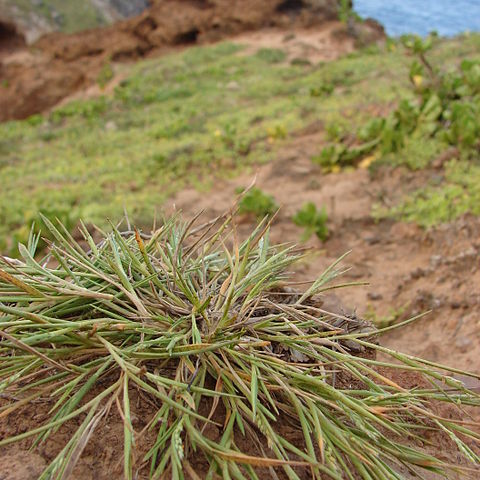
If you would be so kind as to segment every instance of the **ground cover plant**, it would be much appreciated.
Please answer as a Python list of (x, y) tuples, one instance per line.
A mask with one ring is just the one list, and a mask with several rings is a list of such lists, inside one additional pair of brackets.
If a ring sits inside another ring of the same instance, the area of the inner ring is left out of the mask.
[[(356, 131), (371, 118), (370, 107), (388, 108), (411, 91), (407, 74), (411, 61), (399, 46), (394, 51), (372, 50), (358, 52), (334, 62), (308, 65), (273, 63), (263, 54), (245, 55), (241, 45), (225, 43), (214, 46), (193, 48), (181, 53), (143, 62), (130, 69), (123, 67), (127, 76), (112, 96), (76, 101), (41, 116), (37, 115), (25, 121), (0, 124), (0, 172), (3, 196), (9, 201), (0, 203), (0, 250), (18, 254), (15, 245), (17, 239), (25, 243), (31, 223), (39, 224), (39, 213), (68, 211), (68, 222), (77, 222), (80, 217), (105, 227), (105, 218), (119, 218), (126, 207), (135, 221), (147, 224), (155, 209), (172, 194), (187, 184), (204, 189), (210, 188), (215, 178), (233, 175), (254, 165), (272, 161), (279, 149), (302, 129), (320, 121), (324, 126), (337, 125), (345, 132)], [(478, 35), (440, 42), (431, 53), (432, 63), (451, 65), (459, 58), (472, 57), (478, 49)]]
[[(38, 235), (31, 234), (28, 244), (20, 247), (22, 261), (0, 259), (0, 418), (21, 414), (23, 407), (48, 401), (48, 413), (35, 428), (0, 440), (1, 447), (30, 438), (38, 445), (48, 441), (62, 425), (73, 423), (72, 434), (40, 478), (68, 478), (89, 441), (102, 431), (111, 410), (117, 410), (124, 429), (124, 478), (135, 478), (139, 470), (151, 478), (212, 478), (216, 473), (224, 478), (257, 479), (262, 471), (275, 478), (324, 478), (402, 479), (405, 473), (424, 469), (447, 474), (453, 468), (474, 468), (480, 461), (473, 444), (480, 439), (479, 434), (469, 430), (467, 421), (444, 417), (432, 410), (432, 402), (445, 402), (451, 405), (479, 405), (480, 397), (443, 372), (460, 372), (380, 347), (374, 338), (378, 332), (358, 318), (324, 312), (319, 295), (341, 285), (339, 261), (301, 292), (289, 287), (289, 271), (303, 256), (294, 246), (270, 244), (266, 219), (244, 241), (240, 241), (231, 215), (203, 225), (175, 217), (166, 220), (148, 236), (126, 224), (126, 230), (114, 229), (95, 242), (85, 227), (82, 247), (62, 227), (42, 218), (54, 239), (46, 258), (35, 260)], [(470, 465), (454, 466), (421, 448), (422, 432), (444, 434)], [(145, 429), (137, 432), (133, 420), (137, 406), (134, 397), (151, 406)], [(415, 387), (402, 386), (395, 382), (395, 371), (416, 375)], [(212, 424), (221, 431), (215, 440), (205, 432)], [(145, 450), (136, 450), (142, 438)], [(382, 359), (376, 359), (375, 352), (382, 352)]]
[(331, 141), (312, 161), (321, 165), (325, 172), (338, 171), (342, 168), (358, 164), (366, 160), (366, 165), (376, 169), (381, 164), (392, 166), (404, 165), (413, 170), (424, 169), (437, 159), (445, 169), (445, 181), (440, 185), (431, 185), (418, 191), (396, 207), (380, 214), (400, 218), (427, 226), (451, 220), (466, 212), (480, 214), (478, 198), (478, 171), (480, 124), (480, 58), (476, 55), (462, 59), (455, 65), (435, 64), (429, 57), (441, 41), (433, 34), (425, 40), (415, 36), (404, 36), (399, 43), (412, 58), (408, 77), (412, 90), (403, 96), (396, 107), (387, 116), (371, 118), (354, 133), (347, 134), (338, 124), (332, 124), (328, 130)]
[[(0, 0), (0, 6), (2, 10), (12, 14), (16, 19), (21, 19), (29, 25), (32, 21), (32, 16), (45, 27), (70, 33), (105, 25), (111, 22), (111, 9), (116, 10), (117, 15), (122, 8), (128, 7), (128, 2), (104, 2), (108, 4), (100, 4), (94, 1), (87, 0), (80, 3), (74, 0), (45, 0), (34, 2), (23, 0)], [(145, 2), (137, 1), (137, 13), (141, 12), (141, 7), (145, 6)]]
[(319, 210), (313, 202), (307, 202), (293, 217), (292, 219), (295, 224), (305, 228), (304, 232), (301, 238), (302, 241), (307, 241), (314, 233), (320, 241), (325, 241), (328, 237), (329, 233), (327, 223), (329, 217), (324, 206)]
[[(267, 216), (271, 216), (278, 211), (279, 207), (274, 198), (257, 187), (249, 188), (242, 197), (239, 203), (239, 214), (253, 214), (257, 219), (261, 219)], [(237, 192), (241, 195), (243, 188)]]

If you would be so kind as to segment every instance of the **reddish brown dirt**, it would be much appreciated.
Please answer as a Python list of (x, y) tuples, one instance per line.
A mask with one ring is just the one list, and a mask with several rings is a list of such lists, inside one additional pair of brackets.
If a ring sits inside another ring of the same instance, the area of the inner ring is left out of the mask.
[[(109, 480), (123, 477), (123, 423), (114, 403), (110, 410), (92, 435), (79, 461), (68, 478), (72, 480)], [(80, 425), (82, 419), (76, 419), (63, 426), (50, 436), (49, 440), (31, 450), (32, 439), (27, 439), (15, 444), (4, 447), (0, 453), (0, 480), (36, 480), (49, 463), (53, 461)], [(155, 433), (143, 430), (157, 412), (160, 405), (155, 405), (156, 401), (139, 395), (136, 389), (131, 389), (129, 393), (132, 413), (131, 417), (136, 439), (136, 455), (134, 460), (137, 466), (135, 479), (148, 480), (149, 464), (142, 464), (141, 459), (155, 440)], [(48, 411), (55, 403), (47, 398), (36, 403), (34, 410), (30, 405), (3, 420), (0, 424), (0, 438), (16, 435), (41, 425), (49, 418)], [(422, 440), (417, 442), (412, 446), (434, 454), (446, 462), (459, 465), (465, 465), (465, 461), (461, 459), (453, 442), (445, 435), (427, 431), (419, 433)], [(287, 417), (280, 417), (276, 431), (299, 448), (304, 444), (300, 426)], [(394, 371), (382, 372), (401, 385), (410, 388), (421, 386), (425, 388), (425, 381), (416, 374)], [(262, 452), (256, 443), (239, 433), (236, 437), (237, 446), (247, 455), (261, 456)], [(194, 452), (187, 453), (187, 459), (194, 469), (199, 478), (205, 478), (208, 467), (206, 460)], [(457, 420), (461, 417), (459, 410), (452, 406), (432, 407), (433, 411), (439, 415)], [(212, 440), (218, 441), (222, 433), (220, 427), (211, 424), (205, 431), (205, 435)], [(221, 425), (225, 420), (225, 413), (221, 401), (212, 420)], [(464, 472), (459, 474), (452, 473), (451, 480), (473, 479), (478, 477)], [(294, 468), (301, 479), (306, 480), (311, 479), (311, 472), (302, 468)], [(207, 417), (211, 409), (211, 404), (205, 403), (200, 406), (199, 413)], [(271, 472), (266, 469), (256, 468), (257, 474), (272, 479)], [(422, 472), (424, 480), (440, 480), (439, 476)], [(340, 379), (339, 384), (342, 388), (359, 388), (359, 385), (352, 385)], [(405, 479), (419, 478), (405, 469), (401, 471)], [(287, 479), (282, 469), (275, 469), (279, 479)], [(0, 398), (0, 406), (6, 401)], [(117, 379), (106, 380), (109, 384)], [(215, 480), (220, 480), (220, 476), (214, 476)], [(187, 474), (186, 478), (194, 478)], [(167, 475), (161, 478), (171, 478)]]
[[(320, 273), (332, 262), (347, 251), (353, 250), (344, 263), (353, 268), (343, 276), (343, 281), (368, 281), (370, 286), (349, 288), (338, 293), (345, 304), (356, 308), (358, 314), (363, 317), (373, 307), (379, 318), (388, 315), (391, 309), (402, 310), (401, 320), (431, 310), (428, 315), (406, 328), (395, 331), (383, 338), (383, 343), (403, 351), (461, 369), (472, 370), (479, 375), (480, 335), (480, 219), (467, 215), (452, 223), (426, 231), (414, 225), (385, 220), (377, 223), (371, 218), (371, 210), (374, 203), (394, 202), (410, 191), (420, 188), (429, 179), (439, 175), (439, 170), (434, 170), (414, 173), (401, 168), (381, 171), (373, 176), (363, 169), (337, 174), (323, 175), (310, 159), (317, 151), (323, 134), (319, 131), (298, 137), (273, 155), (277, 159), (233, 180), (216, 180), (214, 189), (207, 193), (200, 193), (191, 188), (181, 191), (169, 204), (169, 208), (182, 209), (188, 216), (203, 209), (208, 217), (219, 215), (227, 205), (231, 205), (237, 188), (249, 185), (255, 177), (257, 186), (267, 193), (273, 195), (282, 208), (272, 228), (272, 240), (298, 242), (303, 231), (292, 222), (291, 218), (306, 201), (313, 201), (318, 207), (325, 206), (329, 217), (330, 239), (323, 244), (313, 236), (308, 244), (313, 248), (311, 257), (296, 274), (299, 280), (310, 279)], [(254, 219), (245, 218), (245, 229), (250, 229)]]
[[(156, 55), (187, 46), (212, 42), (244, 32), (266, 28), (308, 27), (315, 28), (337, 19), (337, 0), (317, 1), (312, 0), (296, 1), (274, 0), (265, 1), (253, 0), (162, 0), (153, 4), (151, 8), (139, 16), (108, 27), (70, 35), (58, 33), (47, 34), (28, 48), (20, 48), (11, 54), (12, 46), (17, 45), (14, 34), (8, 34), (8, 55), (0, 56), (0, 121), (24, 118), (52, 107), (65, 98), (96, 83), (100, 71), (106, 63), (131, 61), (142, 57)], [(367, 43), (384, 37), (383, 30), (375, 23), (366, 23), (360, 26), (347, 26), (337, 22), (333, 33), (337, 45), (343, 44), (347, 38), (354, 38), (356, 42)], [(0, 49), (1, 45), (2, 25), (0, 21)]]

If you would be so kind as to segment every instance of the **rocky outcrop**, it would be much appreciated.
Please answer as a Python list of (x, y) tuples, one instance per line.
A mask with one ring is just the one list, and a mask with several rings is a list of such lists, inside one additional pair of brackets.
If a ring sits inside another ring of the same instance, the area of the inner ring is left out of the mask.
[[(327, 21), (337, 21), (339, 0), (158, 0), (146, 11), (138, 16), (111, 26), (70, 35), (59, 33), (51, 33), (44, 36), (33, 45), (35, 53), (24, 52), (23, 56), (11, 56), (0, 63), (0, 81), (5, 91), (0, 96), (0, 120), (23, 118), (51, 107), (63, 98), (79, 89), (95, 82), (104, 63), (132, 60), (168, 51), (182, 46), (212, 42), (250, 30), (265, 28), (316, 27)], [(347, 25), (339, 24), (339, 29), (349, 34)]]

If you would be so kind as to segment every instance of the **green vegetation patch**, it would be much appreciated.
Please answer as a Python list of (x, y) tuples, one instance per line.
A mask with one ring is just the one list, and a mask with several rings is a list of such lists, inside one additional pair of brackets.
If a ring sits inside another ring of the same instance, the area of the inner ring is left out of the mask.
[[(60, 217), (69, 224), (79, 217), (105, 227), (105, 218), (119, 219), (126, 208), (137, 223), (147, 223), (170, 195), (187, 185), (206, 189), (218, 178), (231, 176), (254, 165), (274, 160), (278, 149), (301, 129), (320, 122), (326, 126), (331, 143), (325, 161), (333, 165), (357, 163), (349, 158), (356, 147), (362, 149), (361, 158), (370, 155), (368, 142), (377, 142), (378, 131), (384, 127), (377, 122), (365, 128), (371, 118), (371, 107), (387, 111), (407, 98), (406, 107), (398, 107), (404, 117), (415, 98), (409, 78), (410, 58), (406, 57), (404, 47), (391, 45), (389, 49), (370, 48), (333, 62), (314, 65), (269, 62), (280, 53), (240, 54), (242, 47), (227, 42), (213, 46), (189, 49), (184, 52), (137, 64), (112, 96), (73, 102), (55, 110), (50, 114), (0, 125), (0, 170), (3, 200), (0, 204), (0, 250), (16, 254), (15, 240), (25, 240), (31, 224), (41, 225), (38, 212)], [(412, 164), (425, 164), (449, 142), (469, 143), (475, 133), (472, 112), (460, 106), (452, 111), (448, 139), (436, 135), (429, 141), (408, 142), (389, 159), (391, 163), (408, 161)], [(431, 53), (432, 61), (453, 69), (457, 67), (459, 57), (474, 60), (480, 42), (478, 36), (472, 36), (440, 42)], [(346, 136), (361, 130), (364, 139), (345, 148)], [(104, 84), (111, 76), (108, 63), (99, 83)], [(477, 69), (464, 64), (465, 75), (473, 76)], [(416, 146), (421, 145), (426, 153), (419, 155)]]
[[(408, 75), (410, 89), (401, 96), (395, 107), (385, 116), (369, 118), (355, 132), (342, 122), (331, 122), (326, 128), (328, 143), (311, 161), (320, 164), (325, 172), (334, 172), (349, 166), (370, 166), (373, 171), (381, 165), (396, 166), (402, 165), (414, 170), (423, 169), (430, 166), (433, 161), (445, 167), (441, 174), (433, 175), (431, 184), (408, 197), (399, 205), (389, 210), (376, 212), (376, 216), (391, 216), (427, 226), (449, 221), (466, 212), (479, 213), (478, 165), (480, 148), (480, 54), (473, 50), (467, 58), (461, 57), (450, 63), (445, 62), (444, 54), (452, 44), (433, 36), (423, 39), (413, 36), (405, 36), (396, 45), (412, 58)], [(456, 39), (464, 48), (468, 45), (479, 45), (479, 36)], [(441, 159), (453, 150), (456, 161), (449, 163)]]
[[(257, 187), (254, 187), (244, 194), (239, 203), (239, 214), (254, 214), (258, 219), (262, 219), (264, 217), (273, 215), (279, 208), (273, 196), (267, 194)], [(241, 194), (241, 190), (237, 192)]]
[(454, 161), (449, 162), (445, 169), (445, 179), (438, 185), (432, 184), (415, 192), (398, 205), (389, 210), (376, 212), (377, 217), (389, 216), (416, 223), (425, 227), (433, 226), (439, 223), (446, 223), (466, 213), (471, 213), (475, 215), (480, 215), (480, 166), (467, 161)]
[(93, 0), (43, 0), (35, 2), (28, 0), (1, 0), (0, 5), (7, 5), (3, 8), (14, 8), (16, 13), (18, 12), (27, 18), (34, 16), (38, 16), (44, 21), (51, 25), (56, 29), (69, 33), (75, 32), (104, 25), (106, 24), (106, 18)]
[(293, 216), (293, 220), (296, 225), (306, 228), (301, 239), (303, 241), (307, 241), (314, 233), (320, 241), (324, 241), (328, 238), (329, 232), (327, 224), (328, 216), (325, 207), (322, 207), (319, 211), (313, 202), (308, 202)]
[[(0, 170), (3, 198), (9, 199), (0, 203), (0, 251), (16, 252), (15, 239), (24, 240), (32, 222), (40, 225), (38, 212), (62, 212), (66, 209), (75, 217), (104, 226), (105, 218), (120, 218), (125, 208), (137, 223), (147, 222), (170, 195), (187, 184), (204, 189), (217, 177), (231, 176), (250, 166), (273, 160), (277, 149), (297, 131), (320, 119), (326, 122), (342, 121), (347, 114), (350, 125), (362, 119), (357, 114), (366, 101), (382, 98), (386, 101), (394, 99), (390, 79), (381, 80), (374, 89), (371, 85), (372, 72), (386, 72), (404, 68), (395, 56), (378, 52), (365, 57), (346, 58), (334, 63), (307, 66), (267, 62), (264, 54), (240, 55), (241, 46), (224, 43), (214, 46), (189, 49), (183, 53), (139, 63), (116, 90), (114, 96), (74, 102), (55, 110), (51, 114), (0, 125)], [(342, 94), (319, 98), (310, 96), (311, 87), (327, 84), (346, 90)]]

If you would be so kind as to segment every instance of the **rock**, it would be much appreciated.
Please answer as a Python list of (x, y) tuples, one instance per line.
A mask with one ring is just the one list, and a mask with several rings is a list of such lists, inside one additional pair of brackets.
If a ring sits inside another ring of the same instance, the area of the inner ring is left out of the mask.
[(419, 267), (414, 270), (410, 273), (411, 278), (416, 280), (421, 278), (425, 276), (428, 272), (420, 267)]
[(436, 268), (440, 266), (443, 262), (443, 257), (440, 255), (432, 255), (430, 258), (430, 264), (432, 268)]
[(355, 40), (356, 47), (363, 47), (373, 43), (376, 43), (384, 41), (386, 37), (384, 28), (380, 23), (373, 19), (369, 18), (363, 21), (358, 21), (352, 18), (350, 18), (348, 22), (348, 32)]
[(379, 236), (377, 235), (368, 235), (363, 237), (364, 241), (369, 245), (374, 245), (380, 243), (381, 240)]

